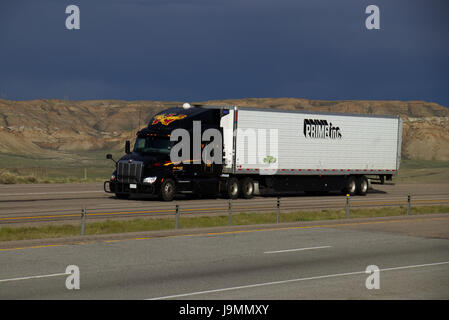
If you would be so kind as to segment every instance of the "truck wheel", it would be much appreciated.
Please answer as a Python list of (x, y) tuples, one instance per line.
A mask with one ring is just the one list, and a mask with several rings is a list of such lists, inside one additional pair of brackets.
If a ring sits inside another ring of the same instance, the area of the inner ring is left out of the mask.
[(162, 183), (160, 187), (160, 191), (159, 195), (162, 201), (172, 201), (174, 197), (175, 193), (175, 182), (171, 179), (165, 179)]
[(351, 196), (355, 194), (357, 190), (357, 184), (356, 180), (354, 176), (349, 176), (346, 180), (344, 190), (343, 188), (343, 193), (351, 195)]
[(357, 178), (357, 189), (356, 193), (363, 196), (367, 194), (368, 188), (368, 181), (366, 177), (365, 176), (361, 176)]
[(123, 193), (115, 193), (116, 198), (119, 199), (129, 199), (130, 195), (131, 194)]
[(239, 194), (239, 184), (237, 179), (235, 178), (230, 178), (227, 180), (226, 187), (225, 194), (224, 194), (226, 198), (233, 199), (237, 199)]
[(244, 199), (249, 199), (253, 198), (254, 194), (254, 184), (252, 179), (248, 177), (240, 181), (240, 189), (241, 197), (246, 198)]

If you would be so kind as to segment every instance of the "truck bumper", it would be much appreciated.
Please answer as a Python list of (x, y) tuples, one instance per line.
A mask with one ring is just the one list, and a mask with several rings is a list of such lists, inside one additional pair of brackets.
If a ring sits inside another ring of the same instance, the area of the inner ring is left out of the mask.
[(135, 193), (140, 194), (138, 193), (145, 194), (155, 194), (156, 189), (154, 184), (149, 185), (147, 184), (140, 184), (142, 183), (135, 184), (137, 188), (131, 188), (129, 183), (123, 183), (115, 181), (105, 181), (104, 184), (104, 191), (107, 193), (124, 193), (128, 194)]

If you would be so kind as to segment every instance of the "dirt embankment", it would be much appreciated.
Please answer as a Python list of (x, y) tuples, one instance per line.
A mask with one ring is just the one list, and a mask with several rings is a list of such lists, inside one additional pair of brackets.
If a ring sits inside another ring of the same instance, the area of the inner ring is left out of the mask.
[[(47, 156), (76, 153), (80, 151), (99, 150), (121, 150), (124, 140), (133, 138), (137, 129), (145, 126), (153, 114), (170, 107), (180, 105), (181, 102), (101, 100), (78, 101), (52, 100), (12, 101), (0, 99), (0, 153), (14, 155)], [(250, 98), (208, 101), (202, 103), (233, 105), (294, 110), (309, 110), (327, 112), (335, 112), (369, 114), (400, 115), (404, 121), (403, 140), (403, 157), (409, 159), (449, 161), (449, 109), (435, 103), (417, 101), (331, 101), (290, 98)]]

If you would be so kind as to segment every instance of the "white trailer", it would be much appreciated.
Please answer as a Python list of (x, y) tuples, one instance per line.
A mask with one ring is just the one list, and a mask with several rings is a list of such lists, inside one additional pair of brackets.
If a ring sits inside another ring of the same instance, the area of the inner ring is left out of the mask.
[(401, 153), (402, 121), (400, 117), (390, 116), (326, 113), (233, 107), (221, 120), (224, 136), (223, 140), (225, 156), (224, 173), (237, 176), (246, 175), (260, 186), (282, 191), (326, 191), (336, 189), (352, 194), (366, 194), (368, 185), (366, 176), (376, 175), (383, 181), (392, 177), (399, 169)]

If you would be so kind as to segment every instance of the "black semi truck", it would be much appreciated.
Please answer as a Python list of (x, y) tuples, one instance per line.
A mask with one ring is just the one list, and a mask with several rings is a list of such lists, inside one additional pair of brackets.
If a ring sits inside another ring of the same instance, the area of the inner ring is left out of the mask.
[[(116, 168), (109, 181), (104, 182), (104, 191), (115, 194), (118, 199), (127, 199), (132, 194), (154, 194), (166, 201), (171, 201), (176, 194), (251, 198), (257, 194), (281, 192), (299, 192), (340, 191), (351, 194), (365, 195), (368, 190), (368, 176), (378, 176), (381, 181), (390, 180), (399, 170), (401, 146), (402, 122), (399, 117), (387, 116), (328, 113), (271, 109), (241, 108), (234, 106), (206, 106), (185, 104), (181, 107), (168, 109), (155, 115), (146, 127), (137, 132), (137, 136), (132, 151), (128, 140), (125, 144), (125, 155), (116, 162)], [(180, 141), (184, 141), (184, 149), (179, 148)], [(106, 158), (114, 160), (109, 153)], [(185, 136), (179, 135), (180, 129)]]

